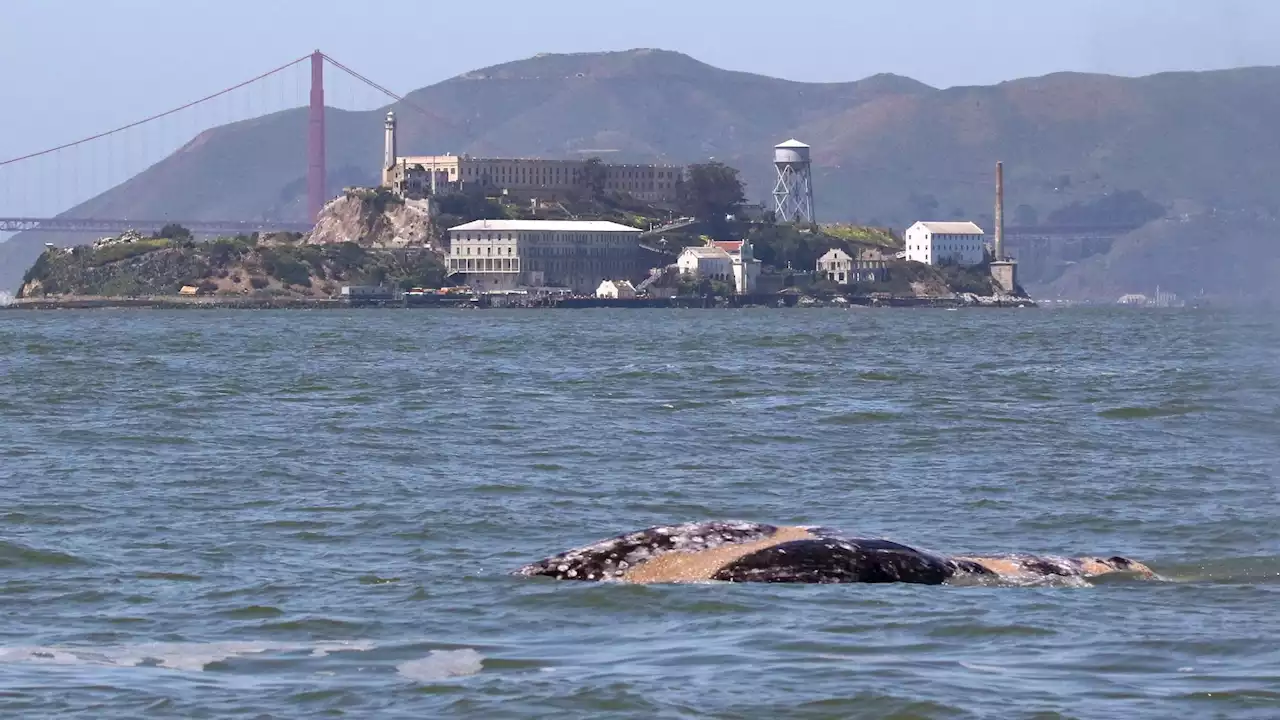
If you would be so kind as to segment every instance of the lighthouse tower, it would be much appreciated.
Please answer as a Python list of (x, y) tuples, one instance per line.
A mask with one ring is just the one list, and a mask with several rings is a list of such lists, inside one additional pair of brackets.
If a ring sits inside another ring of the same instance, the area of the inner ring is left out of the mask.
[(779, 222), (814, 222), (812, 178), (810, 154), (810, 146), (795, 139), (792, 139), (775, 146), (775, 165), (777, 172), (777, 182), (773, 193), (775, 200), (775, 213)]
[(389, 111), (386, 116), (385, 124), (384, 155), (382, 174), (382, 185), (389, 188), (393, 183), (393, 170), (397, 162), (397, 124), (394, 111)]

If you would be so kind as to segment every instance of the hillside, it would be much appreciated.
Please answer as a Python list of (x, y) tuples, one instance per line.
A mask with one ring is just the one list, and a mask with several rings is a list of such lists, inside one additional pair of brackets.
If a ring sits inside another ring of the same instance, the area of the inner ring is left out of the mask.
[(177, 295), (183, 286), (198, 287), (202, 293), (229, 296), (327, 297), (338, 293), (340, 284), (397, 284), (403, 287), (442, 285), (446, 277), (440, 251), (432, 243), (433, 229), (419, 210), (383, 193), (350, 190), (326, 204), (314, 233), (238, 236), (198, 242), (179, 226), (170, 226), (151, 238), (131, 232), (85, 245), (43, 251), (23, 276), (18, 298), (73, 296), (129, 297)]
[(440, 284), (444, 276), (437, 255), (423, 248), (404, 250), (368, 249), (352, 243), (316, 246), (292, 242), (293, 238), (224, 237), (207, 242), (162, 238), (121, 237), (97, 246), (83, 245), (65, 249), (51, 249), (40, 255), (24, 277), (18, 298), (43, 298), (64, 296), (143, 297), (177, 295), (183, 286), (197, 286), (202, 293), (227, 296), (336, 297), (341, 284), (376, 284), (387, 282), (408, 287)]
[(1097, 298), (1114, 299), (1129, 293), (1153, 295), (1158, 285), (1162, 291), (1175, 293), (1184, 300), (1203, 299), (1227, 303), (1262, 303), (1274, 306), (1275, 279), (1280, 276), (1280, 254), (1272, 249), (1280, 245), (1280, 222), (1276, 218), (1241, 212), (1212, 212), (1185, 218), (1170, 218), (1153, 223), (1118, 239), (1108, 254), (1090, 258), (1070, 268), (1058, 279), (1038, 293), (1037, 297), (1082, 300)]
[[(431, 110), (429, 118), (408, 107), (398, 107), (404, 153), (459, 153), (561, 157), (600, 156), (608, 160), (695, 162), (713, 157), (740, 169), (751, 200), (766, 200), (772, 188), (771, 146), (793, 135), (814, 145), (816, 204), (820, 219), (901, 228), (920, 218), (968, 217), (990, 225), (993, 162), (1005, 160), (1010, 222), (1033, 223), (1074, 202), (1093, 202), (1109, 193), (1137, 190), (1162, 206), (1198, 213), (1216, 209), (1280, 215), (1280, 199), (1271, 170), (1280, 159), (1280, 68), (1254, 68), (1198, 73), (1168, 73), (1139, 78), (1063, 73), (988, 86), (935, 89), (906, 78), (884, 75), (847, 83), (801, 83), (715, 68), (683, 55), (657, 50), (542, 56), (476, 70), (409, 94), (412, 104)], [(297, 109), (212, 130), (125, 184), (70, 212), (83, 215), (301, 219), (303, 213), (305, 110)], [(384, 108), (364, 113), (328, 112), (330, 189), (375, 181)], [(20, 236), (0, 246), (0, 287), (12, 287), (46, 240), (61, 244), (84, 239), (45, 234)], [(1269, 243), (1256, 249), (1272, 258), (1278, 251)], [(1159, 277), (1132, 277), (1154, 285)]]

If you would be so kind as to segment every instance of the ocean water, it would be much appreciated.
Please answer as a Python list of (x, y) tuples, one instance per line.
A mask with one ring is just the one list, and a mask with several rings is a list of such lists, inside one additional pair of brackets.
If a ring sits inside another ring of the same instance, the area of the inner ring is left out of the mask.
[[(1102, 309), (1010, 310), (160, 311), (6, 312), (0, 320), (0, 717), (151, 717), (1280, 718), (1280, 321), (1250, 311)], [(562, 550), (649, 525), (718, 518), (825, 525), (949, 553), (1122, 554), (1152, 564), (1162, 581), (1119, 579), (1013, 587), (728, 585), (630, 586), (513, 578), (514, 568)]]

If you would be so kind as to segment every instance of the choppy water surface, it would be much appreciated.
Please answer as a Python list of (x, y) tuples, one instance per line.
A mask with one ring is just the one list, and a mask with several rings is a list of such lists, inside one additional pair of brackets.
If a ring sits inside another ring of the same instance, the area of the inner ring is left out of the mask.
[[(674, 311), (55, 312), (0, 315), (0, 715), (98, 718), (341, 715), (357, 717), (1280, 717), (1280, 441), (1280, 325), (1267, 315), (1218, 311), (1027, 310), (993, 311), (742, 310)], [(1121, 554), (1149, 562), (1168, 582), (1104, 581), (1090, 586), (993, 587), (572, 584), (510, 577), (512, 568), (567, 548), (649, 525), (711, 518), (827, 525), (947, 552)]]

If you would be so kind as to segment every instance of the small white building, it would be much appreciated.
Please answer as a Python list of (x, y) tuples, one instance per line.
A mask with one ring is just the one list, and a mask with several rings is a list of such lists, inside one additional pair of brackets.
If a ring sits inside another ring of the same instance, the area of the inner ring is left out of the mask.
[(850, 284), (854, 271), (854, 259), (842, 249), (833, 248), (820, 257), (816, 264), (816, 271), (819, 278), (823, 278), (838, 284)]
[(755, 291), (761, 271), (762, 262), (755, 258), (753, 245), (748, 241), (738, 241), (734, 242), (716, 242), (717, 245), (729, 252), (732, 264), (736, 292), (740, 294), (749, 294)]
[(908, 260), (931, 265), (953, 264), (958, 265), (977, 265), (984, 262), (985, 232), (973, 222), (930, 222), (920, 221), (908, 228), (904, 234), (905, 256)]
[(697, 279), (705, 278), (732, 283), (738, 295), (754, 292), (761, 269), (761, 261), (754, 259), (752, 243), (745, 241), (713, 241), (707, 245), (686, 247), (676, 261), (681, 276)]
[(851, 284), (857, 282), (872, 282), (884, 279), (891, 253), (881, 248), (854, 246), (856, 256), (852, 256), (843, 249), (833, 248), (818, 259), (815, 270), (817, 278), (828, 280), (837, 284)]
[(719, 247), (710, 244), (709, 246), (690, 246), (683, 249), (677, 260), (677, 265), (681, 275), (694, 279), (708, 279), (728, 282), (733, 279), (733, 263), (729, 253)]
[(624, 280), (604, 280), (596, 290), (596, 295), (598, 298), (621, 299), (634, 299), (637, 295), (636, 289), (630, 281)]

